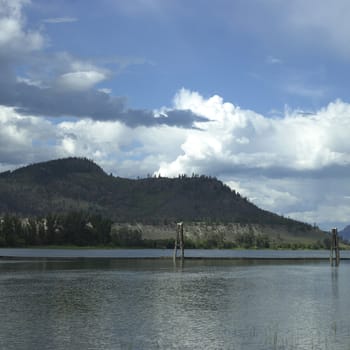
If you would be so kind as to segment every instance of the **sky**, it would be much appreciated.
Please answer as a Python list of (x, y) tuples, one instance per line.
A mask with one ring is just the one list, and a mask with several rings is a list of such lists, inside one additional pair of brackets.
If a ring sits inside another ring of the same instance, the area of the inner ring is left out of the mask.
[(0, 171), (11, 170), (31, 163), (72, 156), (86, 157), (93, 160), (107, 172), (117, 176), (133, 178), (156, 174), (172, 177), (182, 174), (203, 174), (217, 177), (260, 207), (285, 216), (313, 224), (327, 230), (334, 226), (340, 229), (350, 223), (350, 99), (349, 95), (350, 69), (350, 2), (346, 0), (216, 0), (73, 0), (0, 0)]

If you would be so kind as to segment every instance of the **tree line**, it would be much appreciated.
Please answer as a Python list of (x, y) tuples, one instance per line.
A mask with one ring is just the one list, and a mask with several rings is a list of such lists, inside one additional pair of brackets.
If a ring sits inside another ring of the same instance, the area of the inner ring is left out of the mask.
[(74, 245), (78, 246), (99, 245), (108, 245), (111, 241), (111, 220), (105, 218), (100, 215), (91, 215), (81, 212), (70, 212), (70, 213), (58, 215), (54, 214), (47, 215), (46, 217), (39, 217), (22, 218), (15, 215), (11, 215), (7, 214), (0, 219), (0, 246), (5, 247), (40, 246), (47, 245)]
[[(155, 248), (174, 248), (174, 239), (159, 239), (151, 240), (143, 239), (141, 231), (128, 226), (112, 227), (112, 221), (99, 214), (91, 214), (79, 211), (74, 211), (64, 214), (50, 214), (44, 217), (35, 217), (23, 218), (16, 215), (7, 214), (0, 219), (0, 247), (53, 246), (51, 245), (92, 246), (132, 247)], [(268, 235), (256, 234), (248, 232), (244, 234), (236, 234), (234, 241), (226, 241), (222, 235), (217, 234), (207, 239), (197, 240), (185, 239), (186, 248), (198, 248), (207, 249), (216, 248), (231, 249), (235, 248), (276, 249), (280, 248), (285, 249), (329, 249), (331, 238), (327, 237), (323, 240), (312, 243), (296, 242), (292, 243), (281, 240), (271, 239)]]

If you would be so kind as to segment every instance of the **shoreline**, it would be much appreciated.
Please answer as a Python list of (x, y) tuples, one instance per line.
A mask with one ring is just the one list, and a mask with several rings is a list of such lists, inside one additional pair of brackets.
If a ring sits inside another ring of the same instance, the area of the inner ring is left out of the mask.
[[(58, 259), (62, 260), (66, 259), (73, 260), (87, 260), (91, 259), (96, 260), (161, 260), (168, 261), (173, 260), (173, 249), (106, 249), (92, 248), (88, 249), (80, 248), (42, 248), (0, 248), (0, 260), (51, 260)], [(243, 261), (330, 261), (330, 252), (327, 250), (274, 250), (270, 249), (262, 250), (255, 249), (239, 250), (201, 249), (187, 249), (185, 252), (185, 260), (189, 261), (199, 260), (228, 261), (230, 260)], [(350, 260), (350, 251), (342, 251), (340, 254), (340, 260)], [(179, 254), (176, 261), (181, 261)]]
[[(51, 260), (104, 260), (121, 260), (125, 261), (130, 260), (162, 260), (167, 261), (173, 260), (173, 257), (164, 256), (156, 257), (92, 257), (54, 256), (56, 257), (42, 256), (35, 257), (31, 256), (20, 256), (8, 255), (10, 256), (1, 255), (0, 260), (31, 260), (35, 261), (40, 260), (40, 261)], [(207, 257), (201, 256), (195, 257), (191, 256), (189, 257), (185, 257), (184, 261), (189, 260), (193, 261), (198, 260), (235, 261), (329, 261), (329, 258), (319, 257)], [(346, 261), (350, 260), (350, 258), (346, 257), (344, 258), (340, 258), (340, 261)], [(177, 257), (176, 262), (181, 262), (181, 258)]]

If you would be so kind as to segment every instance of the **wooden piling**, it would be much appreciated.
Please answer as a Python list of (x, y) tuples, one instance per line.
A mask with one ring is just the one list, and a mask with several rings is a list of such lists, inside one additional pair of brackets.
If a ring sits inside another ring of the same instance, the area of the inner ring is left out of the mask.
[(340, 260), (339, 243), (339, 239), (338, 235), (337, 228), (333, 228), (331, 231), (331, 238), (330, 257), (330, 262), (333, 267), (334, 261), (335, 259), (335, 265), (338, 266), (339, 266)]
[(181, 251), (181, 260), (184, 260), (184, 246), (185, 246), (184, 242), (183, 223), (181, 222), (176, 224), (178, 225), (177, 226), (176, 235), (174, 249), (173, 258), (175, 261), (177, 257), (177, 253), (178, 245)]
[(184, 258), (184, 237), (183, 228), (183, 224), (182, 222), (178, 224), (179, 234), (180, 241), (181, 257), (182, 261)]
[(177, 252), (179, 237), (179, 231), (177, 227), (176, 231), (176, 235), (174, 248), (173, 257), (174, 261), (176, 260), (177, 256)]

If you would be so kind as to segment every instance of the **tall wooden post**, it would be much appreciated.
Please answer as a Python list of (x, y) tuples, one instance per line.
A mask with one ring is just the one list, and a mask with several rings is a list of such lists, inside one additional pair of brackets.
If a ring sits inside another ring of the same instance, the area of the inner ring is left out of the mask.
[[(333, 228), (331, 231), (331, 239), (330, 258), (330, 262), (332, 266), (335, 258), (335, 265), (338, 266), (339, 266), (340, 260), (339, 243), (339, 239), (338, 235), (337, 228)], [(333, 253), (334, 251), (334, 255)]]
[(181, 258), (183, 261), (184, 257), (184, 238), (183, 227), (183, 223), (181, 222), (182, 223), (178, 223), (178, 227), (180, 240)]
[(340, 260), (340, 255), (339, 242), (339, 238), (338, 234), (337, 229), (335, 229), (336, 231), (336, 236), (335, 234), (336, 238), (336, 266), (339, 266)]
[(177, 257), (177, 253), (178, 245), (181, 250), (181, 260), (185, 259), (184, 258), (184, 240), (183, 227), (183, 223), (181, 222), (177, 224), (176, 236), (174, 248), (173, 258), (175, 261)]
[(178, 225), (176, 231), (175, 246), (174, 244), (173, 260), (175, 261), (177, 257), (177, 251), (179, 238), (179, 234)]

